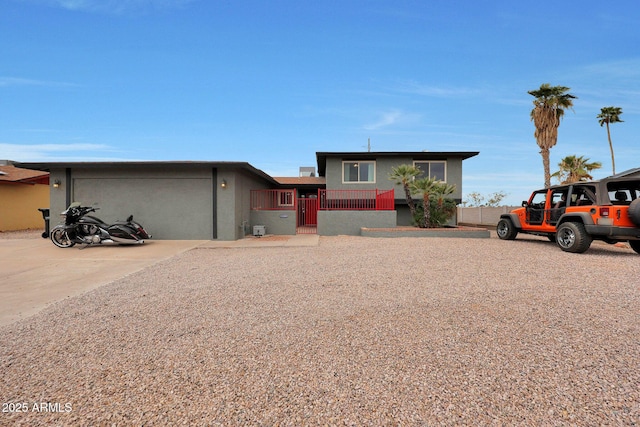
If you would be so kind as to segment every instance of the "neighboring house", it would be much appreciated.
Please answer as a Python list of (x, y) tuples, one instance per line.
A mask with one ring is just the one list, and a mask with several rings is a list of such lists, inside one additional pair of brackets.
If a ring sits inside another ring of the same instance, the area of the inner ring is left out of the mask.
[(301, 168), (301, 176), (274, 178), (245, 162), (91, 162), (23, 163), (23, 167), (50, 171), (52, 181), (61, 184), (56, 188), (51, 186), (51, 213), (54, 218), (73, 201), (101, 208), (97, 215), (107, 222), (122, 219), (132, 213), (156, 239), (202, 239), (235, 240), (252, 233), (254, 225), (265, 225), (269, 234), (317, 233), (323, 235), (350, 234), (359, 235), (361, 227), (392, 227), (410, 223), (403, 190), (388, 179), (392, 167), (403, 163), (414, 164), (434, 176), (456, 186), (455, 198), (460, 199), (462, 192), (462, 160), (479, 154), (464, 152), (318, 152), (317, 157), (318, 175), (310, 168)]
[(0, 160), (0, 231), (20, 230), (38, 228), (45, 228), (42, 214), (37, 208), (49, 208), (49, 173), (38, 170), (32, 170), (15, 167), (10, 161)]

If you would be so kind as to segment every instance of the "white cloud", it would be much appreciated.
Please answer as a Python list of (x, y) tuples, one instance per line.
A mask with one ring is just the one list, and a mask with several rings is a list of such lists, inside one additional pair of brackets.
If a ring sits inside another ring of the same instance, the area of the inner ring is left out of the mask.
[(27, 162), (52, 161), (83, 161), (108, 159), (105, 153), (111, 153), (115, 151), (112, 147), (102, 144), (81, 143), (63, 144), (35, 144), (33, 145), (0, 143), (0, 158), (8, 160)]
[(386, 112), (381, 115), (376, 121), (370, 124), (364, 126), (364, 130), (376, 130), (385, 127), (390, 126), (396, 123), (401, 119), (402, 115), (401, 111), (393, 110), (395, 111)]
[(72, 11), (81, 11), (97, 13), (119, 14), (144, 10), (163, 10), (183, 7), (185, 5), (198, 0), (22, 0), (22, 1), (36, 4), (40, 4), (53, 7), (58, 7)]
[(58, 82), (42, 80), (31, 79), (18, 77), (0, 76), (0, 87), (19, 86), (76, 86), (75, 84), (64, 82)]
[(462, 97), (477, 96), (483, 92), (479, 89), (464, 87), (440, 86), (423, 84), (415, 81), (408, 81), (400, 84), (398, 90), (401, 92), (425, 96), (436, 97), (444, 97), (448, 98), (455, 97), (457, 98)]
[(614, 61), (595, 63), (583, 67), (582, 72), (587, 74), (589, 76), (602, 77), (606, 77), (610, 79), (631, 78), (640, 78), (640, 58), (627, 58), (629, 59), (614, 60)]

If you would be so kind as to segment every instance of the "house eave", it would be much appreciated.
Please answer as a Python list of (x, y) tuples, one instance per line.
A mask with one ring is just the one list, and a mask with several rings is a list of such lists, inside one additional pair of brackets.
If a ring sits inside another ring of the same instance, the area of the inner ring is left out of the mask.
[(89, 168), (100, 169), (117, 167), (121, 166), (141, 168), (152, 167), (196, 167), (219, 168), (234, 168), (241, 169), (258, 176), (266, 180), (272, 184), (277, 185), (278, 183), (275, 179), (263, 171), (256, 168), (247, 162), (231, 161), (108, 161), (104, 162), (28, 162), (14, 163), (20, 167), (50, 172), (53, 169), (60, 169)]

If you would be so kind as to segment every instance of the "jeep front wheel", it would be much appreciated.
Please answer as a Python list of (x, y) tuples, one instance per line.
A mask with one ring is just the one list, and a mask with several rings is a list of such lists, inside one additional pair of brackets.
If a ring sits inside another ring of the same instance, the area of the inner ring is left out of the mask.
[(513, 240), (517, 236), (518, 232), (510, 219), (502, 218), (497, 225), (496, 231), (499, 238), (505, 240)]
[(557, 244), (563, 251), (575, 253), (583, 253), (590, 247), (592, 240), (591, 236), (587, 233), (583, 224), (575, 222), (565, 222), (557, 229), (556, 238)]

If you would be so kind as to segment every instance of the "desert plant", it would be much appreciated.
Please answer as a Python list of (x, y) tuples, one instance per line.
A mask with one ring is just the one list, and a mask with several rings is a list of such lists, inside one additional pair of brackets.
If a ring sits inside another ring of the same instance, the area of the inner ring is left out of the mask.
[(502, 201), (508, 194), (503, 191), (499, 191), (490, 194), (488, 199), (485, 198), (485, 196), (478, 192), (472, 192), (467, 194), (467, 198), (461, 203), (465, 207), (495, 207), (499, 206)]
[(419, 227), (424, 228), (434, 227), (432, 220), (431, 215), (432, 210), (431, 205), (432, 205), (431, 201), (434, 200), (433, 204), (435, 209), (443, 209), (444, 205), (445, 196), (452, 194), (455, 190), (455, 185), (450, 185), (446, 183), (430, 177), (426, 177), (418, 180), (414, 180), (411, 185), (411, 192), (415, 194), (418, 193), (422, 193), (422, 211), (423, 215), (421, 220), (417, 222)]
[[(431, 196), (430, 204), (430, 227), (441, 227), (446, 225), (456, 212), (456, 204), (454, 200), (450, 198), (444, 198), (440, 204), (435, 196)], [(424, 209), (422, 203), (416, 206), (416, 212), (413, 218), (414, 224), (420, 226), (424, 218)]]

